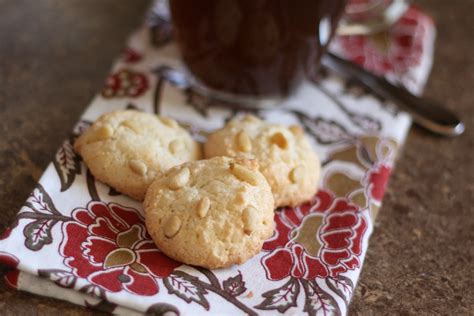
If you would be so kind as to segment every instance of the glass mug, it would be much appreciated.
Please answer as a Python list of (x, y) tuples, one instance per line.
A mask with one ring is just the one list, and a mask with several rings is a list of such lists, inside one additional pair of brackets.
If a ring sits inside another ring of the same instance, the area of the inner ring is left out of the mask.
[(209, 97), (247, 106), (262, 107), (277, 104), (293, 93), (307, 77), (316, 71), (321, 57), (335, 32), (346, 5), (347, 0), (170, 0), (169, 5), (175, 38), (187, 71), (187, 76), (195, 89)]

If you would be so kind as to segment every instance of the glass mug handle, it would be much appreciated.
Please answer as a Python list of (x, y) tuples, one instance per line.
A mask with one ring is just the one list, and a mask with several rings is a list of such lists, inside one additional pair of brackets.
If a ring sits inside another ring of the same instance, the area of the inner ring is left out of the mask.
[[(409, 7), (409, 0), (349, 0), (344, 14), (336, 30), (336, 35), (364, 35), (373, 34), (384, 30), (388, 28), (398, 20), (406, 11)], [(352, 4), (351, 2), (356, 2)]]

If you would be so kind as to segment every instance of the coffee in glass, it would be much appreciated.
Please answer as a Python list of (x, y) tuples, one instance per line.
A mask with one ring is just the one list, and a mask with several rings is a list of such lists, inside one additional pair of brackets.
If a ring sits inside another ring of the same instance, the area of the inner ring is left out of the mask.
[(307, 75), (315, 71), (330, 39), (333, 34), (345, 5), (346, 0), (170, 0), (170, 6), (174, 33), (185, 64), (198, 86), (217, 97), (229, 97), (235, 100), (272, 99), (285, 98), (295, 90)]

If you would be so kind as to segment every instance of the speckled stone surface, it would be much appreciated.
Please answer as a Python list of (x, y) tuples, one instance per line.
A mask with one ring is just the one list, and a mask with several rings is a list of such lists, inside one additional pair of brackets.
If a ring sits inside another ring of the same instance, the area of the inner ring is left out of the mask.
[[(466, 121), (468, 128), (462, 137), (451, 139), (435, 137), (417, 128), (412, 129), (391, 181), (373, 234), (361, 277), (349, 312), (353, 315), (403, 314), (407, 315), (434, 314), (469, 315), (474, 311), (474, 195), (474, 26), (472, 22), (473, 0), (425, 0), (416, 2), (432, 14), (438, 25), (438, 37), (434, 69), (425, 94), (445, 103), (450, 108), (458, 112)], [(140, 24), (149, 1), (79, 0), (0, 0), (0, 231), (9, 225), (58, 147), (102, 83), (114, 58), (122, 48), (128, 34)], [(67, 303), (7, 289), (4, 283), (0, 281), (0, 314), (15, 315), (91, 315), (92, 311)], [(0, 275), (4, 274), (5, 268), (0, 266)]]

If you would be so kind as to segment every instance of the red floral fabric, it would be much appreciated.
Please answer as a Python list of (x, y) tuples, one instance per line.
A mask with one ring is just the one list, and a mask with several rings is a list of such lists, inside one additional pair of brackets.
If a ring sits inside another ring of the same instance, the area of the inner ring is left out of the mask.
[[(404, 141), (410, 124), (409, 119), (365, 90), (352, 91), (350, 82), (331, 76), (323, 76), (321, 86), (304, 90), (302, 95), (273, 111), (225, 110), (221, 102), (210, 100), (192, 87), (181, 84), (161, 69), (181, 68), (179, 57), (167, 49), (172, 42), (169, 12), (164, 11), (152, 15), (151, 21), (134, 34), (126, 46), (141, 50), (127, 49), (113, 67), (113, 71), (101, 91), (101, 96), (95, 99), (69, 139), (65, 141), (23, 206), (13, 227), (0, 237), (0, 262), (13, 268), (6, 275), (7, 284), (35, 294), (54, 297), (112, 313), (135, 314), (184, 314), (188, 315), (241, 313), (248, 315), (265, 313), (272, 314), (345, 315), (356, 285), (368, 239), (399, 147)], [(223, 269), (209, 270), (183, 265), (165, 256), (154, 244), (146, 232), (143, 218), (134, 206), (138, 204), (95, 180), (73, 149), (74, 140), (98, 117), (108, 111), (132, 109), (174, 117), (202, 143), (209, 132), (228, 121), (232, 116), (252, 113), (272, 122), (300, 125), (324, 161), (321, 170), (322, 188), (310, 201), (294, 208), (283, 208), (275, 212), (275, 232), (264, 244), (263, 251), (244, 264)], [(368, 69), (385, 74), (388, 79), (411, 83), (413, 89), (422, 89), (430, 68), (435, 28), (427, 16), (412, 7), (392, 31), (369, 38), (338, 37), (330, 51), (358, 62)], [(167, 8), (164, 1), (158, 1), (153, 8), (159, 10)], [(324, 112), (312, 104), (324, 102)], [(153, 58), (164, 53), (164, 58)]]
[(129, 47), (128, 47), (124, 50), (123, 55), (123, 61), (127, 63), (136, 63), (142, 60), (143, 59), (143, 55), (133, 49)]
[(103, 88), (101, 93), (103, 97), (108, 98), (118, 98), (127, 97), (134, 98), (140, 96), (149, 88), (148, 77), (144, 74), (125, 69), (123, 69), (109, 76), (106, 81), (105, 87)]
[(369, 185), (368, 188), (369, 192), (368, 196), (369, 196), (377, 201), (382, 201), (389, 177), (391, 173), (391, 167), (381, 164), (369, 171), (368, 176), (368, 181)]
[(0, 251), (0, 263), (1, 263), (9, 267), (10, 268), (14, 269), (18, 266), (19, 262), (19, 259), (15, 256), (9, 253), (2, 251)]
[(166, 277), (180, 264), (166, 256), (158, 250), (146, 232), (143, 220), (136, 210), (111, 203), (97, 202), (93, 201), (88, 204), (86, 208), (75, 209), (72, 214), (74, 220), (63, 224), (63, 240), (61, 246), (61, 255), (65, 258), (64, 263), (72, 269), (73, 274), (107, 290), (113, 292), (118, 292), (123, 290), (140, 295), (154, 295), (159, 291), (158, 284), (155, 278)]
[[(283, 209), (275, 214), (276, 228), (274, 235), (264, 244), (263, 249), (270, 252), (263, 257), (261, 262), (266, 272), (267, 278), (271, 280), (280, 280), (289, 276), (296, 278), (313, 279), (319, 277), (336, 276), (343, 272), (354, 269), (360, 266), (360, 261), (359, 257), (362, 251), (362, 239), (368, 225), (366, 220), (355, 205), (351, 204), (344, 199), (335, 199), (330, 192), (320, 190), (313, 200), (299, 207)], [(309, 232), (311, 239), (319, 244), (318, 254), (310, 254), (303, 244), (299, 243), (297, 238), (305, 222), (314, 217), (321, 217), (321, 226), (312, 225)]]
[(12, 228), (10, 227), (8, 227), (0, 237), (0, 241), (1, 240), (7, 239), (10, 235), (12, 231)]
[(20, 271), (15, 269), (7, 272), (4, 277), (6, 283), (12, 288), (17, 289), (18, 287), (18, 281), (20, 273)]
[[(19, 270), (15, 269), (17, 268), (19, 263), (19, 259), (15, 256), (11, 254), (6, 252), (0, 251), (0, 263), (5, 265), (12, 269), (5, 274), (4, 279), (6, 283), (7, 284), (11, 287), (16, 289), (17, 287), (19, 275)], [(10, 231), (12, 229), (10, 229), (6, 231)]]
[(414, 7), (410, 7), (402, 17), (389, 31), (371, 36), (341, 36), (336, 38), (337, 43), (341, 46), (343, 56), (362, 66), (368, 70), (381, 75), (392, 73), (400, 74), (405, 72), (412, 67), (420, 64), (424, 48), (423, 41), (426, 36), (426, 20), (430, 18)]

